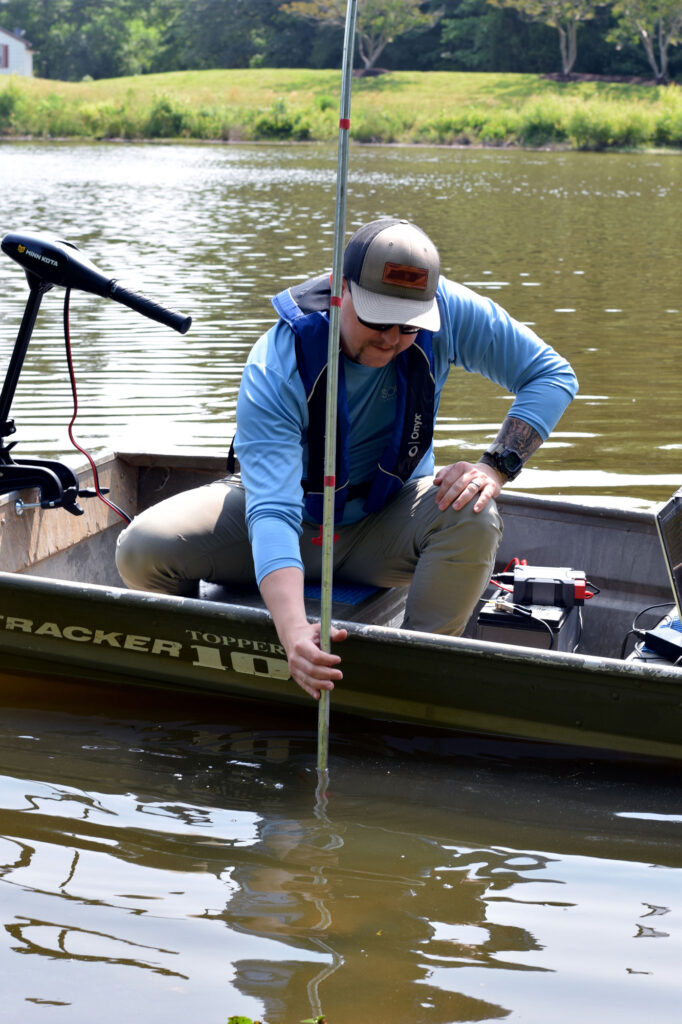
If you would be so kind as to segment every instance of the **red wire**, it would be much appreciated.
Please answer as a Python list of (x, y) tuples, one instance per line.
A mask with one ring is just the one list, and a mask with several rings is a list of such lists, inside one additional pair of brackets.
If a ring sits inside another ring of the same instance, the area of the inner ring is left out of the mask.
[(513, 565), (527, 565), (527, 559), (520, 559), (515, 556), (509, 562), (503, 571), (504, 572), (508, 571), (509, 567)]
[(86, 457), (92, 469), (95, 493), (101, 501), (127, 523), (131, 522), (130, 518), (119, 508), (102, 494), (100, 489), (98, 473), (95, 463), (89, 452), (84, 449), (76, 440), (73, 434), (73, 427), (78, 414), (78, 399), (75, 375), (72, 358), (69, 318), (69, 309), (70, 289), (66, 289), (64, 311), (64, 332), (67, 360), (73, 398), (73, 414), (68, 426), (68, 435), (71, 442), (78, 451)]
[[(506, 573), (512, 565), (527, 565), (527, 559), (519, 559), (518, 557), (514, 556), (508, 563), (502, 571), (502, 573)], [(491, 577), (490, 583), (502, 590), (508, 593), (513, 593), (513, 587), (508, 587), (500, 583), (495, 579)]]

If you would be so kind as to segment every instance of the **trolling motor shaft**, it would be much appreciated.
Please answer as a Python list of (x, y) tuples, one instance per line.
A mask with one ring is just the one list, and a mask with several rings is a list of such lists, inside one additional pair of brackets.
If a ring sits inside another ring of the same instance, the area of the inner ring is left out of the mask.
[(16, 443), (3, 444), (3, 439), (16, 431), (14, 421), (9, 418), (9, 412), (43, 295), (53, 285), (27, 271), (29, 295), (3, 387), (0, 393), (0, 493), (38, 488), (40, 495), (39, 505), (43, 508), (63, 507), (77, 516), (84, 513), (77, 501), (79, 487), (77, 478), (71, 469), (58, 461), (42, 459), (23, 459), (15, 461), (10, 454)]
[(2, 251), (23, 266), (29, 287), (29, 296), (0, 396), (0, 494), (31, 488), (39, 488), (41, 509), (61, 507), (78, 516), (84, 512), (77, 501), (79, 490), (78, 480), (70, 468), (55, 460), (37, 459), (14, 460), (10, 453), (16, 442), (4, 444), (4, 438), (15, 432), (15, 423), (8, 417), (43, 295), (54, 286), (85, 291), (120, 302), (135, 311), (184, 334), (191, 326), (191, 317), (159, 305), (149, 298), (124, 288), (113, 278), (107, 277), (70, 242), (39, 235), (12, 232), (5, 235), (0, 244)]

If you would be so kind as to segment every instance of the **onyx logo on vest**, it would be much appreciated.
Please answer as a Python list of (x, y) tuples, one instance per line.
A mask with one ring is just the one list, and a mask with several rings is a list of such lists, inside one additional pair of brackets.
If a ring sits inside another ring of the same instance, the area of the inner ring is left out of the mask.
[(412, 459), (416, 456), (419, 450), (419, 440), (421, 435), (422, 425), (422, 416), (420, 413), (416, 413), (414, 419), (412, 429), (410, 436), (410, 441), (414, 442), (408, 450), (408, 454)]

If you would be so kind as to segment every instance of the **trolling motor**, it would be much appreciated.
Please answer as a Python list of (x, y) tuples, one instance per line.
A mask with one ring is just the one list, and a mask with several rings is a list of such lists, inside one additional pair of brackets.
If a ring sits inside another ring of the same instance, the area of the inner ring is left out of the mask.
[(24, 268), (29, 288), (29, 295), (0, 397), (0, 494), (31, 488), (39, 488), (41, 509), (62, 507), (76, 516), (84, 513), (77, 501), (79, 490), (78, 480), (70, 468), (55, 460), (39, 459), (13, 460), (10, 452), (17, 442), (4, 443), (4, 439), (15, 432), (15, 425), (9, 414), (14, 395), (43, 295), (54, 286), (80, 290), (117, 301), (149, 318), (172, 328), (182, 334), (187, 332), (191, 324), (191, 317), (163, 307), (146, 297), (122, 287), (116, 280), (105, 275), (70, 242), (44, 236), (12, 232), (5, 235), (0, 244), (1, 250)]

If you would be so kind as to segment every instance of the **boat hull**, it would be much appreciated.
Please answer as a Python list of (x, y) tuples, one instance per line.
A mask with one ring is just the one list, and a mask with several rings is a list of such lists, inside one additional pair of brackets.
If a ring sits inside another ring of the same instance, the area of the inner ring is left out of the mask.
[[(561, 502), (510, 496), (504, 505), (505, 539), (500, 555), (526, 554), (533, 564), (555, 564), (586, 568), (604, 590), (585, 616), (585, 650), (604, 636), (604, 657), (477, 639), (475, 619), (461, 639), (398, 629), (405, 594), (389, 591), (361, 599), (357, 606), (334, 602), (334, 618), (347, 626), (349, 636), (341, 647), (344, 676), (332, 695), (332, 711), (436, 728), (615, 751), (630, 755), (682, 759), (682, 670), (660, 661), (624, 660), (616, 655), (636, 609), (665, 598), (670, 589), (658, 549), (652, 516), (575, 508)], [(88, 501), (85, 516), (76, 518), (56, 509), (16, 515), (11, 495), (0, 500), (0, 608), (0, 671), (88, 681), (93, 686), (111, 683), (187, 690), (277, 703), (300, 704), (312, 717), (316, 705), (290, 680), (286, 659), (270, 618), (255, 592), (241, 597), (210, 586), (195, 599), (132, 592), (114, 583), (113, 550), (122, 522), (99, 502)], [(101, 458), (101, 475), (116, 501), (134, 513), (168, 494), (221, 474), (224, 465), (213, 457), (125, 455)], [(314, 600), (308, 603), (311, 616), (317, 613)]]
[[(412, 632), (348, 622), (349, 637), (343, 644), (344, 680), (333, 690), (333, 710), (366, 717), (543, 742), (595, 747), (639, 755), (682, 759), (682, 674), (675, 668)], [(260, 609), (201, 600), (135, 593), (121, 589), (46, 580), (41, 577), (0, 574), (0, 641), (3, 669), (99, 683), (156, 686), (261, 700), (301, 704), (313, 711), (312, 701), (290, 680), (286, 660), (268, 614)]]

